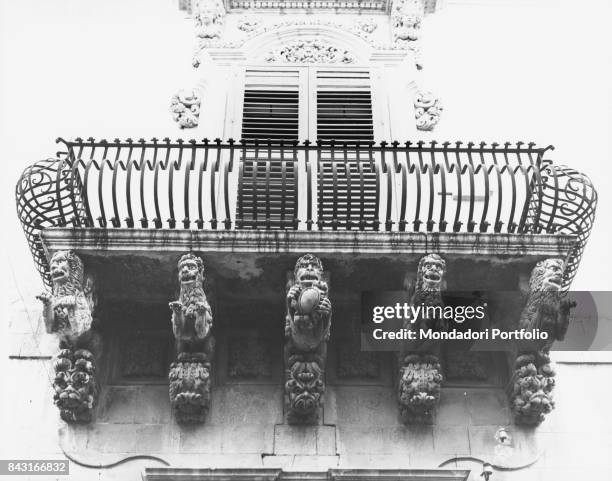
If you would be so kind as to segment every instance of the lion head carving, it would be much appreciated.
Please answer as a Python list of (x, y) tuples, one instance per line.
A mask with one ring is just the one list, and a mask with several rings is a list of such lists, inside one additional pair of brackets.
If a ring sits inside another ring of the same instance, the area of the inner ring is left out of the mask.
[(187, 253), (180, 258), (177, 264), (178, 268), (178, 279), (180, 284), (202, 284), (204, 279), (204, 265), (202, 259), (191, 253)]
[(562, 259), (556, 258), (552, 258), (543, 260), (537, 263), (531, 274), (529, 285), (531, 291), (558, 291), (562, 288), (563, 282), (563, 278), (565, 267), (565, 263)]
[(446, 271), (446, 263), (442, 257), (437, 254), (428, 254), (419, 261), (417, 272), (416, 291), (439, 291), (443, 288), (444, 278)]
[(80, 258), (73, 251), (57, 251), (52, 256), (50, 262), (50, 273), (53, 284), (53, 293), (63, 295), (71, 293), (73, 294), (82, 289), (84, 270), (83, 264)]

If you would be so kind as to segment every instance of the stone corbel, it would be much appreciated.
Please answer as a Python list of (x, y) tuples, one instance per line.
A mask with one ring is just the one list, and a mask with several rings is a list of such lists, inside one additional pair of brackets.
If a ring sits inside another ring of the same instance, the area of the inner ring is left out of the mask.
[(415, 94), (414, 101), (416, 124), (417, 129), (423, 131), (431, 131), (439, 122), (443, 108), (441, 101), (433, 93), (424, 91), (419, 91)]
[[(400, 416), (404, 423), (432, 423), (439, 400), (442, 377), (440, 361), (440, 347), (438, 343), (430, 341), (407, 341), (399, 356), (399, 370), (398, 397)], [(410, 303), (415, 306), (439, 306), (444, 308), (442, 293), (445, 288), (446, 263), (438, 254), (430, 254), (422, 257), (418, 265), (417, 274), (413, 292)], [(422, 329), (447, 330), (446, 321), (442, 318), (435, 318), (422, 316), (413, 321), (406, 320), (404, 327), (416, 331)]]
[(211, 391), (211, 366), (214, 353), (214, 339), (211, 332), (213, 322), (212, 311), (204, 290), (204, 264), (201, 258), (191, 253), (187, 253), (178, 260), (178, 280), (180, 288), (179, 299), (169, 303), (172, 314), (171, 322), (176, 343), (177, 360), (170, 365), (169, 378), (169, 391), (171, 406), (178, 423), (195, 423), (204, 421), (210, 407)]
[(332, 309), (328, 286), (320, 259), (310, 253), (297, 259), (292, 277), (288, 284), (286, 299), (285, 348), (284, 352), (285, 372), (285, 401), (287, 421), (292, 424), (315, 424), (319, 422), (325, 387), (324, 373), (327, 354), (327, 342), (330, 336)]
[(560, 290), (563, 284), (565, 261), (553, 258), (538, 262), (532, 271), (529, 281), (529, 289), (517, 328), (529, 331), (537, 329), (548, 334), (548, 340), (531, 343), (527, 349), (520, 349), (514, 363), (514, 372), (508, 390), (511, 407), (516, 424), (539, 425), (554, 408), (553, 394), (555, 372), (549, 356), (550, 349), (555, 340), (563, 340), (568, 328), (571, 310), (577, 304), (570, 300)]
[(53, 382), (54, 394), (54, 402), (59, 409), (61, 418), (68, 423), (85, 423), (91, 421), (98, 397), (97, 360), (101, 355), (102, 348), (101, 335), (95, 330), (94, 313), (96, 300), (93, 279), (85, 274), (83, 261), (73, 251), (57, 251), (50, 259), (50, 274), (52, 281), (52, 291), (43, 293), (36, 297), (43, 303), (43, 318), (47, 332), (56, 334), (59, 340), (60, 351), (54, 360), (55, 377)]

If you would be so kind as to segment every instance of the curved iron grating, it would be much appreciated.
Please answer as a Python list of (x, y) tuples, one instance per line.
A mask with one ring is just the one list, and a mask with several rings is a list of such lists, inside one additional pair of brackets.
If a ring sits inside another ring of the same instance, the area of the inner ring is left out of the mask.
[(27, 168), (22, 174), (16, 186), (16, 195), (17, 213), (25, 233), (36, 266), (44, 281), (47, 286), (51, 285), (48, 263), (40, 237), (41, 230), (46, 227), (66, 226), (66, 219), (77, 219), (82, 218), (84, 214), (81, 201), (81, 187), (79, 179), (69, 162), (65, 159), (50, 158), (35, 163)]
[(540, 216), (537, 223), (538, 227), (537, 232), (573, 234), (578, 238), (568, 257), (564, 278), (563, 289), (568, 290), (572, 281), (575, 276), (594, 222), (598, 198), (597, 192), (589, 178), (585, 175), (565, 165), (556, 166), (549, 160), (544, 160), (543, 167)]
[(42, 228), (56, 226), (170, 229), (231, 229), (378, 230), (408, 232), (559, 233), (576, 234), (579, 239), (568, 260), (565, 287), (572, 281), (594, 220), (597, 195), (589, 179), (572, 169), (556, 166), (543, 158), (548, 149), (533, 144), (437, 143), (338, 142), (246, 141), (190, 141), (164, 139), (112, 141), (77, 138), (73, 141), (57, 140), (67, 148), (57, 158), (38, 162), (25, 171), (17, 186), (17, 210), (39, 271), (48, 283), (47, 265), (39, 235)]

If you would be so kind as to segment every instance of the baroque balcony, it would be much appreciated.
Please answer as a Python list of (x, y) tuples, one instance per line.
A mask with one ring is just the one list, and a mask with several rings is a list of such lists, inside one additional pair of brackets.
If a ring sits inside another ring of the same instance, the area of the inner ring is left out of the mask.
[(490, 240), (505, 234), (504, 239), (563, 238), (570, 243), (564, 283), (566, 290), (575, 274), (593, 222), (598, 195), (587, 177), (571, 168), (556, 165), (546, 157), (553, 147), (541, 148), (532, 143), (500, 144), (397, 142), (306, 142), (193, 140), (99, 140), (78, 138), (70, 141), (58, 139), (63, 148), (54, 158), (42, 160), (27, 168), (16, 186), (17, 210), (38, 269), (44, 280), (50, 282), (41, 234), (58, 243), (57, 227), (64, 237), (90, 231), (116, 239), (130, 230), (129, 243), (144, 231), (163, 231), (177, 242), (185, 242), (186, 231), (214, 232), (218, 241), (235, 243), (249, 232), (262, 236), (278, 236), (280, 232), (297, 241), (329, 242), (339, 248), (349, 242), (370, 242), (369, 251), (383, 253), (386, 244), (401, 244), (404, 235), (410, 244), (434, 242), (450, 243), (473, 242), (474, 234)]
[[(110, 346), (106, 359), (123, 359), (129, 338), (161, 350), (169, 334), (167, 307), (179, 279), (180, 299), (170, 302), (176, 355), (168, 374), (171, 406), (179, 423), (203, 422), (209, 410), (212, 386), (211, 365), (216, 358), (221, 376), (243, 369), (227, 365), (232, 336), (245, 336), (269, 346), (277, 344), (285, 309), (285, 411), (289, 425), (320, 423), (332, 303), (334, 307), (334, 345), (354, 348), (361, 293), (371, 291), (390, 291), (422, 285), (423, 265), (438, 272), (435, 291), (441, 302), (456, 302), (446, 285), (472, 292), (461, 302), (488, 303), (477, 292), (485, 290), (492, 305), (499, 305), (494, 321), (508, 330), (535, 322), (530, 316), (541, 297), (507, 297), (503, 292), (529, 284), (529, 290), (547, 274), (558, 289), (567, 290), (574, 276), (594, 219), (597, 195), (588, 178), (570, 168), (555, 165), (546, 157), (551, 149), (529, 144), (418, 143), (240, 141), (102, 140), (71, 140), (58, 139), (64, 148), (53, 158), (40, 161), (26, 169), (17, 185), (17, 210), (38, 269), (51, 291), (40, 296), (47, 330), (60, 333), (60, 352), (56, 361), (55, 401), (67, 422), (91, 422), (97, 398), (95, 368), (107, 364), (101, 346)], [(552, 373), (547, 348), (519, 356), (491, 378), (496, 387), (510, 372), (509, 397), (518, 423), (538, 424), (551, 409)], [(437, 355), (402, 354), (397, 385), (402, 422), (429, 422), (434, 414), (442, 380), (440, 360), (453, 353), (438, 350)], [(306, 344), (295, 319), (303, 315), (292, 307), (308, 289), (315, 290), (322, 310)], [(540, 404), (531, 403), (532, 393), (525, 391), (525, 363), (537, 370), (536, 378), (545, 383)], [(562, 333), (567, 329), (572, 303), (557, 292), (552, 310)], [(81, 376), (87, 379), (87, 396), (78, 397), (71, 385)], [(476, 356), (471, 364), (503, 363), (497, 356), (485, 361)], [(200, 335), (185, 319), (205, 325)], [(411, 302), (418, 303), (423, 292), (416, 287)], [(218, 337), (221, 355), (215, 356), (214, 345)], [(113, 368), (102, 375), (114, 380)], [(423, 405), (419, 400), (424, 396), (433, 401)], [(445, 368), (456, 364), (449, 356)]]

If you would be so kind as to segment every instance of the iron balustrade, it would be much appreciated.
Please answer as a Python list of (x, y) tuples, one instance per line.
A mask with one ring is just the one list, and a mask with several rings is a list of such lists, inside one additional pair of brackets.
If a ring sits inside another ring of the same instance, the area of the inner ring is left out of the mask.
[(179, 229), (211, 230), (250, 229), (351, 230), (366, 231), (549, 234), (574, 234), (579, 238), (568, 260), (565, 283), (566, 289), (573, 278), (592, 227), (598, 196), (588, 177), (570, 168), (556, 165), (544, 157), (553, 147), (541, 148), (532, 143), (505, 144), (380, 142), (342, 143), (330, 141), (305, 142), (178, 140), (165, 139), (112, 141), (77, 138), (71, 142), (60, 138), (56, 141), (65, 147), (55, 158), (39, 161), (25, 170), (16, 187), (17, 210), (38, 268), (45, 281), (49, 282), (48, 267), (39, 235), (45, 227)]

